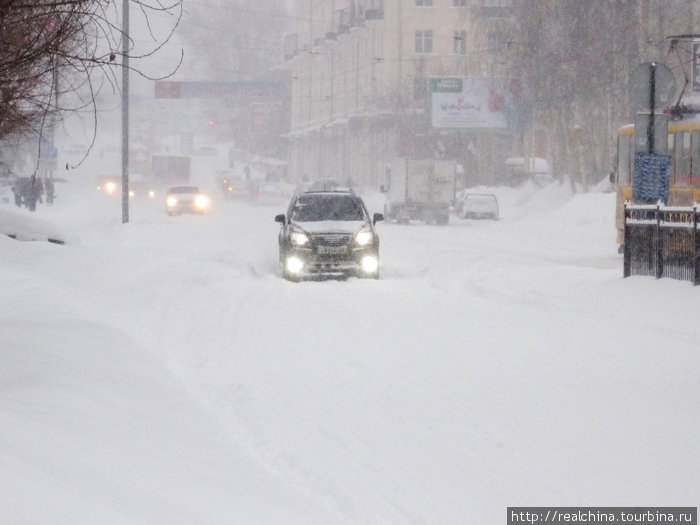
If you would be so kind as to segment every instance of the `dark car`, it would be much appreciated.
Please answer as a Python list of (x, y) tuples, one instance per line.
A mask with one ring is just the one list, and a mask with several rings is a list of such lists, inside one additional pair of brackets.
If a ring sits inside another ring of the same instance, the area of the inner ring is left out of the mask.
[(295, 195), (290, 202), (287, 214), (279, 214), (274, 219), (281, 224), (278, 240), (279, 244), (279, 261), (283, 276), (289, 280), (298, 280), (306, 278), (337, 277), (354, 277), (379, 278), (379, 238), (375, 229), (375, 223), (384, 219), (382, 213), (376, 213), (371, 217), (362, 199), (353, 192), (328, 190), (324, 191), (311, 191)]
[(240, 200), (249, 198), (250, 193), (249, 184), (244, 181), (242, 177), (239, 177), (230, 172), (222, 171), (217, 174), (218, 179), (218, 183), (222, 190), (226, 199), (236, 199)]

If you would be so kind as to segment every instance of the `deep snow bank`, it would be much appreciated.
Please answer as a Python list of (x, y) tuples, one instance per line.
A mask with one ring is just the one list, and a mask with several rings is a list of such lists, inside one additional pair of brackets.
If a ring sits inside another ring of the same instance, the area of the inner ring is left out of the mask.
[[(0, 418), (3, 427), (0, 436), (0, 523), (132, 524), (143, 523), (193, 524), (240, 523), (275, 524), (333, 522), (323, 507), (280, 482), (234, 448), (229, 437), (225, 441), (220, 427), (149, 354), (124, 332), (97, 318), (81, 305), (81, 297), (68, 295), (34, 270), (68, 246), (16, 241), (0, 235), (0, 362)], [(25, 221), (21, 213), (2, 213), (3, 222), (20, 228), (16, 231), (39, 230), (39, 221)]]

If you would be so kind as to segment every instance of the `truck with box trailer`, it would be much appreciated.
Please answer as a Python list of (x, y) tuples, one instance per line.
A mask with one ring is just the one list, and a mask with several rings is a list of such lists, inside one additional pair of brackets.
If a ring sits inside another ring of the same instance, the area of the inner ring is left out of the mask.
[(381, 188), (386, 200), (384, 213), (387, 219), (402, 223), (406, 223), (412, 220), (419, 220), (427, 223), (443, 225), (449, 222), (450, 209), (454, 201), (457, 164), (455, 160), (434, 158), (422, 159), (396, 158), (387, 166), (384, 183)]

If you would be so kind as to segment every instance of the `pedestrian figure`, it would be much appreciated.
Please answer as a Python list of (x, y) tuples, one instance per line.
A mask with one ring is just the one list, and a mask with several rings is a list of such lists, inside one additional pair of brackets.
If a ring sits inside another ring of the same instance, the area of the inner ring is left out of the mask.
[(31, 211), (36, 211), (36, 206), (37, 200), (39, 196), (38, 192), (38, 188), (35, 176), (30, 178), (23, 178), (21, 187), (22, 191), (22, 196), (23, 204)]
[(14, 201), (16, 206), (21, 207), (22, 205), (22, 195), (21, 190), (18, 179), (12, 186), (12, 190), (14, 197)]
[(33, 179), (34, 193), (36, 197), (36, 201), (43, 205), (43, 200), (44, 186), (41, 178), (34, 176)]
[(45, 187), (46, 193), (46, 201), (48, 205), (53, 204), (55, 193), (55, 189), (53, 181), (50, 177), (46, 181)]

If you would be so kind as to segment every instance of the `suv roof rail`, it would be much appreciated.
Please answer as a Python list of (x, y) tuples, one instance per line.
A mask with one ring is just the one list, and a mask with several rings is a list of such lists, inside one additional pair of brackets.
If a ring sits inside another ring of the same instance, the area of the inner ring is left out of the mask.
[(307, 194), (328, 193), (349, 193), (355, 195), (355, 191), (351, 188), (347, 187), (333, 187), (335, 188), (323, 189), (307, 189), (299, 194)]

